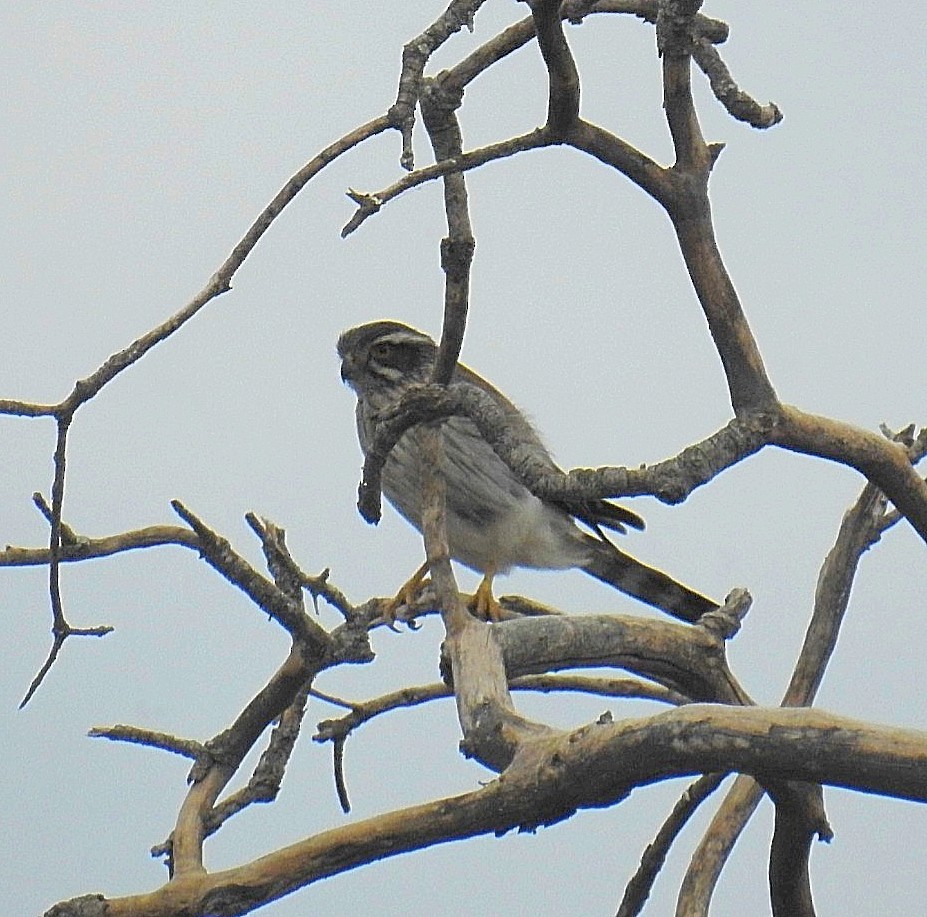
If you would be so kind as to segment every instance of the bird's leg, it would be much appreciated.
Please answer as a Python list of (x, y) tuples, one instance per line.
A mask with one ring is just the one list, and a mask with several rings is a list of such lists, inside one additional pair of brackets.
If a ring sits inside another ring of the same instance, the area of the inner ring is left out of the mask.
[(492, 585), (496, 570), (494, 566), (490, 566), (484, 572), (484, 576), (469, 603), (469, 608), (474, 615), (486, 621), (500, 622), (503, 618), (503, 611), (502, 607), (492, 594)]
[(422, 591), (428, 584), (427, 575), (430, 566), (426, 560), (416, 571), (400, 588), (394, 597), (388, 600), (384, 605), (381, 617), (390, 629), (396, 630), (395, 623), (398, 610), (404, 605), (410, 608), (420, 595)]

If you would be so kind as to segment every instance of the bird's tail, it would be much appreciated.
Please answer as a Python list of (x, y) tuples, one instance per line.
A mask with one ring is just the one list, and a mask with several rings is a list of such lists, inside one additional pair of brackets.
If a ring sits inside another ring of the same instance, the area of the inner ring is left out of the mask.
[(621, 591), (665, 612), (674, 617), (690, 622), (695, 622), (705, 613), (718, 608), (718, 603), (680, 583), (661, 571), (648, 566), (635, 558), (621, 551), (608, 541), (600, 541), (590, 536), (591, 556), (582, 569), (594, 577), (611, 585)]

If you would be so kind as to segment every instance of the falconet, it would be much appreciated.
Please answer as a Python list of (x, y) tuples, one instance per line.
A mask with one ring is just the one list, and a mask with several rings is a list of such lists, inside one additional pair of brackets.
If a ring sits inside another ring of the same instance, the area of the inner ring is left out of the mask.
[[(717, 603), (620, 550), (604, 535), (604, 529), (624, 534), (627, 528), (644, 529), (644, 521), (633, 511), (604, 499), (575, 502), (543, 500), (532, 494), (485, 440), (468, 417), (453, 416), (442, 422), (447, 534), (451, 557), (484, 575), (475, 597), (475, 611), (485, 617), (498, 618), (499, 607), (492, 595), (492, 578), (515, 567), (550, 569), (578, 568), (627, 594), (688, 622), (717, 607)], [(356, 421), (360, 446), (365, 455), (373, 439), (378, 415), (396, 403), (409, 388), (429, 382), (438, 348), (430, 336), (396, 321), (377, 321), (344, 331), (336, 346), (342, 362), (341, 376), (357, 394)], [(382, 487), (387, 500), (420, 532), (422, 527), (420, 472), (421, 462), (413, 429), (405, 432), (390, 452), (382, 472)], [(496, 401), (519, 439), (534, 446), (538, 456), (553, 471), (559, 469), (527, 419), (501, 392), (469, 368), (458, 363), (450, 383), (475, 386)], [(396, 596), (394, 608), (414, 595), (427, 570), (426, 564)]]

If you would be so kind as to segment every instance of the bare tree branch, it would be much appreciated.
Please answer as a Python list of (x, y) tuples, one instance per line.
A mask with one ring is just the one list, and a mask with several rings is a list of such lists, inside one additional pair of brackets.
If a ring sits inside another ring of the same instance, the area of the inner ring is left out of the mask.
[[(172, 545), (176, 545), (195, 550), (200, 550), (200, 544), (196, 535), (188, 529), (179, 526), (158, 525), (107, 536), (95, 537), (77, 535), (62, 542), (59, 557), (61, 564), (110, 556), (129, 551)], [(47, 548), (30, 548), (7, 546), (0, 554), (0, 566), (40, 566), (50, 563), (51, 551)]]
[[(471, 793), (392, 812), (321, 833), (237, 867), (216, 873), (193, 870), (151, 894), (107, 900), (107, 917), (215, 912), (220, 899), (227, 912), (243, 913), (323, 878), (367, 862), (372, 849), (385, 857), (460, 838), (548, 824), (563, 819), (580, 808), (613, 804), (635, 787), (671, 776), (738, 770), (777, 779), (787, 778), (839, 785), (911, 799), (927, 800), (927, 733), (877, 727), (807, 709), (736, 708), (714, 705), (692, 705), (647, 718), (600, 723), (534, 740), (504, 776)], [(796, 742), (807, 743), (817, 751), (814, 756), (795, 756)]]
[[(844, 516), (834, 546), (827, 556), (819, 574), (812, 617), (788, 688), (782, 702), (784, 706), (804, 706), (812, 703), (837, 640), (849, 599), (850, 591), (862, 555), (872, 543), (885, 499), (872, 484), (867, 484), (855, 504)], [(731, 789), (692, 858), (680, 892), (678, 914), (707, 914), (710, 900), (724, 864), (729, 857), (734, 845), (762, 798), (764, 792), (750, 777), (740, 777)], [(789, 866), (779, 864), (779, 875), (792, 875), (795, 871)], [(778, 847), (790, 856), (795, 845), (783, 844)], [(807, 880), (807, 865), (803, 869)]]
[(341, 231), (342, 237), (346, 237), (358, 229), (367, 218), (379, 212), (382, 207), (406, 191), (430, 181), (457, 173), (471, 170), (492, 161), (503, 159), (528, 150), (541, 148), (555, 142), (546, 128), (538, 128), (526, 134), (465, 153), (455, 154), (404, 176), (385, 189), (372, 193), (349, 190), (347, 195), (358, 204), (358, 209)]
[(143, 745), (166, 751), (193, 759), (197, 758), (204, 753), (205, 747), (202, 743), (192, 740), (180, 738), (169, 734), (127, 725), (118, 724), (107, 727), (94, 727), (88, 731), (88, 736), (104, 738), (114, 741)]
[(655, 839), (644, 852), (639, 869), (627, 885), (621, 902), (615, 917), (636, 917), (643, 908), (670, 848), (700, 804), (714, 792), (724, 779), (724, 774), (706, 774), (699, 778), (686, 789), (661, 827)]
[(560, 9), (560, 0), (526, 0), (531, 10), (538, 42), (548, 73), (548, 111), (546, 125), (554, 136), (563, 136), (578, 117), (580, 98), (580, 79), (576, 66), (563, 32)]

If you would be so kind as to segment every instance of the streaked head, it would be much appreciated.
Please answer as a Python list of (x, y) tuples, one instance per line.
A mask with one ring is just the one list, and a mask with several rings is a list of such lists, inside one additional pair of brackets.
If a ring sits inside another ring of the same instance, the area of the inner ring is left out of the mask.
[(357, 393), (369, 394), (374, 387), (382, 391), (391, 391), (410, 383), (427, 381), (435, 359), (436, 345), (428, 335), (396, 321), (377, 321), (349, 329), (340, 336), (336, 349), (342, 361), (341, 376)]

